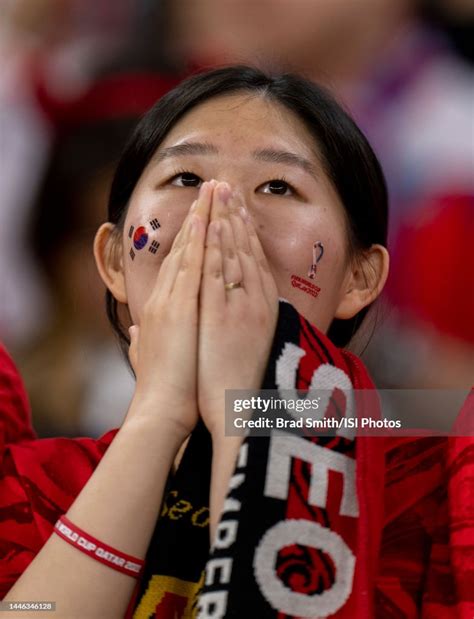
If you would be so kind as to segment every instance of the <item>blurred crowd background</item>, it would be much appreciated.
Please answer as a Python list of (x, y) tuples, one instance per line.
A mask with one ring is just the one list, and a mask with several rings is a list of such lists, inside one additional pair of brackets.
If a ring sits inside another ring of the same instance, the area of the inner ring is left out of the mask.
[(390, 388), (467, 388), (474, 383), (474, 88), (472, 79), (474, 2), (467, 0), (4, 0), (0, 4), (0, 338), (12, 353), (24, 377), (32, 404), (34, 424), (40, 436), (96, 436), (121, 423), (134, 386), (104, 315), (104, 289), (94, 268), (91, 246), (95, 230), (105, 218), (107, 194), (114, 165), (133, 126), (152, 103), (192, 70), (234, 62), (255, 64), (263, 68), (298, 71), (330, 88), (363, 128), (382, 162), (390, 190), (392, 270), (386, 292), (351, 346), (369, 366), (379, 386)]

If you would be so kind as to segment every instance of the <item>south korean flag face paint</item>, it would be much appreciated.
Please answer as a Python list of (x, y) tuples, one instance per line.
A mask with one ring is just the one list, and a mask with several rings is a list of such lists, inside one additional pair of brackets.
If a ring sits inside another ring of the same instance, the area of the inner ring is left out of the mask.
[(128, 236), (131, 241), (131, 246), (128, 254), (133, 262), (139, 253), (145, 250), (153, 256), (157, 253), (161, 243), (154, 238), (161, 226), (158, 219), (154, 218), (145, 225), (137, 226), (131, 225), (128, 232)]

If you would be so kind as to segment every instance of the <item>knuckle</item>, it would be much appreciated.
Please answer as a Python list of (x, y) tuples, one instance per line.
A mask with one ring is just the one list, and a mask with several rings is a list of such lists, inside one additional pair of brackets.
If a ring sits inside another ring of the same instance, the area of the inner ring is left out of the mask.
[(220, 279), (222, 276), (222, 269), (219, 267), (214, 266), (210, 266), (206, 271), (206, 275), (212, 279)]
[(238, 251), (241, 256), (247, 257), (251, 256), (252, 253), (249, 246), (245, 244), (244, 244), (240, 246)]

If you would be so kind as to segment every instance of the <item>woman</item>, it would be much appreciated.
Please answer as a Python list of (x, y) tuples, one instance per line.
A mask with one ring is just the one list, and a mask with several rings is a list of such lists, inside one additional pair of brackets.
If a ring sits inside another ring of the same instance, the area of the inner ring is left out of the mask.
[[(347, 344), (388, 277), (387, 200), (383, 176), (372, 150), (349, 116), (320, 88), (294, 76), (269, 77), (252, 68), (231, 67), (192, 77), (159, 101), (140, 123), (118, 165), (109, 200), (109, 221), (97, 231), (94, 250), (98, 269), (108, 289), (108, 313), (126, 349), (131, 337), (130, 358), (137, 380), (134, 396), (120, 430), (73, 450), (73, 441), (51, 443), (41, 466), (51, 479), (60, 467), (65, 484), (55, 483), (47, 528), (43, 511), (41, 548), (4, 600), (53, 599), (61, 617), (119, 617), (125, 615), (166, 617), (275, 616), (307, 616), (368, 617), (374, 614), (375, 577), (383, 571), (377, 558), (382, 527), (383, 439), (356, 439), (344, 432), (335, 437), (302, 438), (278, 433), (264, 439), (225, 436), (225, 389), (288, 388), (360, 389), (373, 387), (359, 359), (335, 346)], [(414, 586), (388, 572), (379, 598), (408, 608), (403, 616), (414, 616), (427, 572), (420, 569)], [(6, 458), (19, 470), (34, 458), (35, 445), (12, 447)], [(409, 507), (436, 491), (439, 478), (434, 476)], [(430, 458), (439, 457), (439, 445), (425, 447)], [(55, 519), (67, 511), (66, 517), (50, 536)], [(109, 555), (93, 556), (97, 545), (109, 550)], [(209, 496), (210, 522), (203, 518)], [(38, 471), (35, 488), (42, 488)]]

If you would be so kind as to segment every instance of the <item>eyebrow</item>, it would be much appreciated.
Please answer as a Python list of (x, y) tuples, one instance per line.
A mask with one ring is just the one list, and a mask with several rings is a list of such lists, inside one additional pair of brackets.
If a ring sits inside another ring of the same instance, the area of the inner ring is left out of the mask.
[(318, 176), (317, 169), (311, 161), (295, 153), (285, 151), (269, 149), (262, 149), (264, 150), (253, 151), (253, 157), (257, 160), (274, 163), (279, 163), (299, 168), (306, 172), (318, 180)]
[[(263, 149), (252, 152), (253, 158), (257, 160), (272, 163), (278, 163), (300, 168), (317, 180), (319, 179), (316, 167), (311, 161), (295, 153), (281, 150), (269, 149)], [(189, 155), (207, 155), (218, 154), (218, 150), (216, 146), (208, 143), (194, 142), (183, 142), (183, 143), (158, 150), (153, 159), (155, 163), (159, 163), (165, 159), (175, 157)]]
[(153, 159), (156, 164), (168, 158), (187, 155), (201, 155), (218, 154), (218, 149), (210, 143), (190, 142), (183, 142), (183, 143), (158, 150)]

